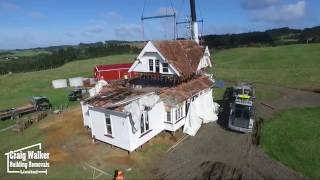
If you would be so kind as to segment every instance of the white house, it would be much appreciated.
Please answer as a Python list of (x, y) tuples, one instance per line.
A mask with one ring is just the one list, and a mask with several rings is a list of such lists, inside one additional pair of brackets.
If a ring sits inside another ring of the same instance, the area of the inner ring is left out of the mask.
[(193, 41), (158, 41), (154, 42), (148, 42), (128, 72), (138, 72), (140, 76), (127, 82), (115, 82), (104, 87), (100, 93), (81, 102), (84, 124), (87, 127), (91, 129), (91, 138), (113, 145), (131, 152), (145, 143), (158, 134), (163, 131), (169, 131), (173, 132), (184, 126), (184, 132), (190, 135), (195, 135), (201, 124), (217, 120), (215, 112), (216, 106), (212, 99), (212, 88), (214, 80), (209, 76), (204, 75), (204, 69), (211, 66), (210, 54), (208, 48), (204, 48)]

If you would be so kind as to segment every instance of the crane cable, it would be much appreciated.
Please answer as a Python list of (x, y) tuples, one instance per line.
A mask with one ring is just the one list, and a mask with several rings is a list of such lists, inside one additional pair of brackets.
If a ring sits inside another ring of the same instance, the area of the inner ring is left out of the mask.
[(144, 3), (141, 17), (141, 21), (142, 35), (142, 40), (145, 41), (144, 26), (143, 21), (144, 13), (147, 2), (147, 0), (144, 0)]

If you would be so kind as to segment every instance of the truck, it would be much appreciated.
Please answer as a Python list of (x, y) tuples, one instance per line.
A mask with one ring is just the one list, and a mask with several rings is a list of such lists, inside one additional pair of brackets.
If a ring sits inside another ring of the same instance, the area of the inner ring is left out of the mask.
[(255, 98), (255, 91), (253, 86), (252, 85), (244, 84), (239, 84), (241, 85), (234, 86), (232, 90), (232, 96), (230, 106), (230, 112), (228, 124), (228, 127), (233, 130), (246, 133), (251, 132), (253, 127), (255, 116), (254, 106), (253, 106)]
[(30, 103), (28, 105), (19, 107), (2, 110), (0, 112), (0, 120), (9, 119), (9, 118), (14, 119), (18, 117), (21, 117), (22, 115), (32, 113), (38, 111), (44, 111), (52, 108), (52, 105), (47, 97), (41, 96), (35, 96), (30, 99)]
[(81, 94), (83, 94), (83, 90), (81, 89), (73, 89), (68, 95), (68, 100), (71, 101), (76, 101), (82, 99), (83, 95)]

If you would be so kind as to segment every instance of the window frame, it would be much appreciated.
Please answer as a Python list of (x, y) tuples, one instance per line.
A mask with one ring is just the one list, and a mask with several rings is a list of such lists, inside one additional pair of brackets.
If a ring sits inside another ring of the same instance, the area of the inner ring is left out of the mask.
[(162, 72), (167, 73), (169, 72), (169, 64), (167, 63), (162, 63)]
[(142, 135), (148, 132), (149, 132), (150, 128), (150, 123), (149, 118), (148, 111), (143, 111), (142, 115), (141, 113), (140, 124), (140, 131)]
[(172, 123), (171, 110), (169, 111), (167, 111), (166, 114), (167, 119), (166, 120), (167, 123)]
[[(112, 127), (111, 118), (110, 114), (105, 114), (105, 135), (113, 137), (112, 136)], [(107, 120), (109, 120), (109, 123), (107, 123)], [(109, 127), (110, 129), (107, 128)], [(110, 130), (110, 133), (109, 131)]]
[(159, 59), (155, 59), (154, 68), (155, 66), (154, 70), (155, 68), (155, 72), (159, 73), (160, 71), (160, 60)]
[(155, 70), (154, 65), (154, 60), (153, 59), (149, 59), (149, 70), (150, 72), (154, 72), (154, 68)]

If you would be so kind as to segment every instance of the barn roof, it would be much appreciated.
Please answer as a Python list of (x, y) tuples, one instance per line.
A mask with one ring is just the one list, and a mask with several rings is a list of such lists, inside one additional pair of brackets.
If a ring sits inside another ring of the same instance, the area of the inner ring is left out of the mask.
[(129, 69), (132, 65), (132, 63), (128, 63), (126, 64), (115, 64), (103, 65), (99, 65), (95, 67), (97, 70), (98, 71), (108, 70), (119, 69), (123, 69), (121, 68), (125, 69)]
[(154, 41), (152, 42), (154, 45), (158, 50), (166, 59), (166, 60), (176, 68), (182, 76), (188, 77), (195, 73), (202, 57), (203, 57), (205, 49), (204, 47), (191, 40), (167, 40), (163, 41)]

